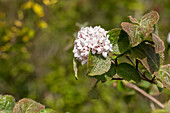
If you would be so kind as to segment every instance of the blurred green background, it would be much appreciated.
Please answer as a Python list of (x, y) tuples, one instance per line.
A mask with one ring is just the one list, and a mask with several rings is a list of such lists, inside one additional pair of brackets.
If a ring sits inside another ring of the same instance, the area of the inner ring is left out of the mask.
[[(133, 90), (123, 87), (121, 82), (118, 82), (116, 88), (113, 82), (103, 83), (98, 83), (98, 99), (90, 99), (88, 93), (94, 83), (94, 81), (85, 76), (86, 72), (83, 66), (80, 70), (79, 81), (75, 79), (73, 71), (72, 62), (73, 55), (72, 50), (76, 32), (80, 29), (81, 26), (94, 26), (99, 25), (108, 30), (116, 27), (120, 28), (121, 22), (130, 20), (126, 17), (130, 15), (137, 17), (154, 10), (158, 11), (160, 15), (160, 19), (158, 23), (159, 27), (159, 34), (166, 46), (165, 57), (165, 64), (170, 63), (170, 50), (167, 41), (167, 37), (170, 30), (170, 0), (93, 0), (0, 0), (0, 94), (11, 94), (18, 100), (25, 97), (33, 99), (45, 105), (50, 108), (54, 109), (59, 113), (149, 113), (156, 108), (160, 108), (147, 99)], [(170, 91), (164, 89), (162, 93), (160, 94), (154, 85), (150, 85), (148, 82), (143, 82), (138, 85), (163, 103), (169, 99), (170, 95)]]

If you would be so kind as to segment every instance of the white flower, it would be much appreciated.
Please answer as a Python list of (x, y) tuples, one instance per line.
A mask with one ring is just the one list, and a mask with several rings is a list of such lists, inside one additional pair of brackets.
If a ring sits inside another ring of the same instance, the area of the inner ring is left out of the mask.
[(91, 50), (92, 52), (92, 54), (102, 54), (102, 56), (106, 58), (108, 53), (111, 51), (113, 51), (112, 48), (112, 44), (110, 44), (110, 42), (108, 38), (109, 38), (109, 35), (107, 35), (108, 31), (106, 31), (102, 28), (99, 26), (97, 26), (93, 28), (91, 26), (89, 27), (82, 27), (80, 31), (79, 31), (75, 41), (74, 42), (74, 50), (73, 48), (74, 58), (75, 56), (77, 60), (81, 61), (82, 66), (83, 65), (88, 62), (88, 56)]

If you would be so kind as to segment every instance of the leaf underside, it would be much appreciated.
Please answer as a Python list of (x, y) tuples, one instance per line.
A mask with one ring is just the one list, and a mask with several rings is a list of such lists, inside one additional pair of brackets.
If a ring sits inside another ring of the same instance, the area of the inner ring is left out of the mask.
[(40, 104), (41, 103), (38, 103), (30, 99), (25, 98), (16, 103), (16, 104), (14, 108), (13, 113), (37, 113), (42, 110), (45, 109), (45, 106)]
[(130, 42), (132, 46), (132, 47), (136, 46), (146, 39), (149, 35), (154, 30), (153, 25), (154, 27), (154, 23), (155, 25), (159, 19), (159, 16), (157, 12), (155, 11), (151, 11), (151, 12), (147, 14), (140, 18), (134, 18), (131, 16), (129, 16), (129, 20), (130, 19), (132, 23), (124, 22), (121, 23), (121, 25), (123, 29), (130, 37)]
[(153, 33), (152, 32), (152, 37), (154, 44), (155, 48), (155, 52), (158, 53), (160, 53), (164, 51), (165, 49), (164, 43), (158, 36)]

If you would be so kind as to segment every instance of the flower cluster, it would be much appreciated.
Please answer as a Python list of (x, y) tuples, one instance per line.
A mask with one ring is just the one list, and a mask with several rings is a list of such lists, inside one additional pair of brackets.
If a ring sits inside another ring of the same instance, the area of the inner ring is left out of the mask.
[(106, 58), (108, 53), (108, 52), (113, 51), (112, 48), (112, 44), (110, 44), (110, 42), (108, 38), (109, 38), (109, 35), (107, 35), (108, 31), (106, 31), (102, 28), (99, 26), (97, 26), (93, 28), (91, 27), (82, 27), (81, 29), (78, 33), (77, 37), (74, 43), (74, 50), (73, 48), (74, 58), (75, 56), (77, 60), (81, 61), (81, 64), (84, 65), (88, 60), (88, 56), (90, 52), (91, 50), (92, 52), (92, 54), (102, 54), (102, 56)]

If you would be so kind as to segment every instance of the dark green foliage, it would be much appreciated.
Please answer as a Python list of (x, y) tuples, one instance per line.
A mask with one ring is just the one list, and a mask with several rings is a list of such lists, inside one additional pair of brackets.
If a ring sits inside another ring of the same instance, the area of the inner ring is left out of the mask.
[(98, 75), (92, 76), (95, 78), (100, 81), (104, 82), (107, 81), (105, 74), (101, 74), (103, 75)]
[(155, 72), (159, 70), (161, 60), (159, 59), (161, 59), (159, 54), (155, 52), (155, 48), (151, 45), (149, 44), (143, 43), (138, 46), (131, 49), (131, 55), (135, 58), (139, 59), (142, 63), (145, 68), (151, 73), (153, 74)]
[(133, 80), (136, 82), (140, 82), (141, 81), (140, 76), (140, 75), (137, 69), (134, 69), (136, 68), (131, 65), (127, 63), (122, 63), (120, 64), (119, 64), (116, 71), (119, 76), (124, 78), (124, 79), (128, 81)]
[(104, 74), (105, 75), (106, 75), (112, 78), (116, 73), (116, 68), (115, 64), (112, 63), (110, 68), (109, 71)]
[(114, 55), (115, 54), (121, 54), (128, 50), (130, 46), (129, 39), (127, 33), (121, 29), (117, 28), (112, 30), (111, 29), (108, 33), (109, 35), (109, 39), (112, 45)]

